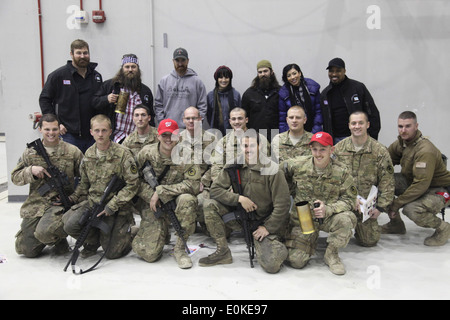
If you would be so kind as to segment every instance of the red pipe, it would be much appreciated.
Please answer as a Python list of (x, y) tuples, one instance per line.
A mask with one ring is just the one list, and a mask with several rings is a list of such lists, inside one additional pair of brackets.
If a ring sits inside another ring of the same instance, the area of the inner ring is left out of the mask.
[(99, 10), (102, 10), (102, 0), (99, 0)]
[(38, 0), (38, 8), (39, 26), (40, 43), (40, 47), (41, 65), (41, 76), (42, 86), (43, 88), (45, 83), (44, 78), (44, 64), (43, 45), (42, 24), (42, 20), (41, 7), (40, 0)]

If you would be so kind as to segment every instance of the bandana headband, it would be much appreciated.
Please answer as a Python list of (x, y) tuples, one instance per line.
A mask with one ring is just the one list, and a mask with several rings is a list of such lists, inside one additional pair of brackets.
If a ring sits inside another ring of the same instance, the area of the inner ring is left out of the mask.
[(126, 64), (127, 63), (134, 63), (138, 65), (139, 65), (138, 58), (134, 56), (126, 56), (122, 58), (122, 65)]

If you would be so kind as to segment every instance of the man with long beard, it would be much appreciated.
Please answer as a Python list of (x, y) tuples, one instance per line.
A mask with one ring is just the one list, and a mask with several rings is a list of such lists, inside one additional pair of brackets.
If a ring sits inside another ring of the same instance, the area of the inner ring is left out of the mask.
[(271, 139), (271, 129), (278, 129), (278, 103), (279, 97), (278, 93), (280, 86), (273, 71), (271, 63), (267, 60), (262, 60), (257, 65), (257, 75), (254, 79), (250, 88), (245, 91), (242, 98), (242, 107), (246, 110), (248, 117), (248, 128), (258, 130), (263, 129), (267, 129), (267, 138), (270, 143)]
[(97, 63), (90, 63), (90, 55), (89, 46), (87, 42), (78, 38), (71, 43), (71, 59), (66, 64), (49, 74), (39, 98), (39, 103), (42, 114), (53, 114), (57, 116), (59, 123), (60, 133), (64, 141), (76, 146), (84, 153), (94, 142), (90, 132), (90, 120), (96, 113), (92, 106), (92, 99), (94, 94), (100, 87), (102, 83), (102, 77), (100, 73), (95, 70)]
[[(134, 131), (136, 127), (133, 121), (133, 111), (135, 106), (141, 104), (147, 107), (150, 111), (151, 120), (149, 125), (155, 126), (154, 118), (155, 116), (153, 106), (153, 95), (149, 87), (142, 83), (141, 74), (138, 58), (135, 54), (125, 54), (122, 59), (122, 64), (120, 69), (114, 77), (104, 82), (101, 87), (94, 96), (94, 106), (99, 112), (109, 116), (113, 129), (112, 138), (114, 142), (122, 143), (125, 138)], [(123, 103), (123, 110), (118, 110), (117, 105)]]

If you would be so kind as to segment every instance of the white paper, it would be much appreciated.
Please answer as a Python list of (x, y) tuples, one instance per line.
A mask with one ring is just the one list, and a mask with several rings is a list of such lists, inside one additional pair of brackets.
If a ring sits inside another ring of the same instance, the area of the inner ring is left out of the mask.
[(363, 221), (363, 222), (370, 218), (369, 213), (373, 208), (375, 208), (377, 201), (378, 192), (378, 188), (377, 187), (372, 185), (369, 195), (367, 199), (365, 199), (359, 195), (357, 197), (360, 203), (360, 212), (362, 213)]
[(7, 261), (6, 256), (2, 254), (0, 254), (0, 264), (8, 262)]

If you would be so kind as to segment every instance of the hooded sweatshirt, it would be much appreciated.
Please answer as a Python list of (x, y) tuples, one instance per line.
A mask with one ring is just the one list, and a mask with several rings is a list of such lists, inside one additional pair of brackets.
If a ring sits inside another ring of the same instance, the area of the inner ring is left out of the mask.
[(174, 69), (170, 74), (163, 77), (158, 85), (155, 98), (155, 109), (156, 119), (158, 123), (164, 119), (169, 118), (176, 121), (180, 128), (186, 128), (182, 120), (185, 109), (191, 106), (194, 106), (198, 108), (202, 117), (205, 118), (206, 114), (207, 106), (206, 98), (207, 94), (205, 86), (198, 76), (196, 72), (189, 68), (188, 67), (186, 74), (180, 77)]

